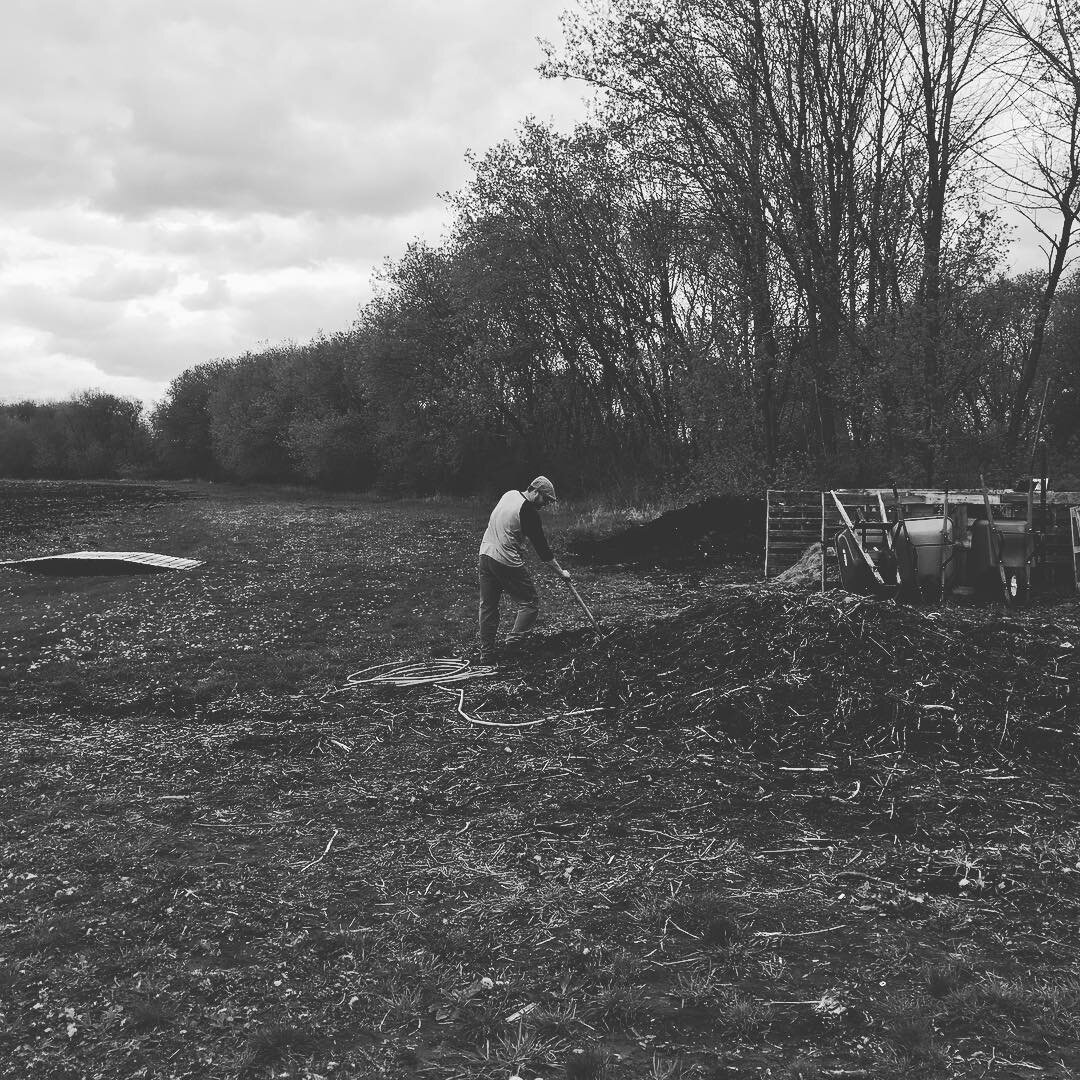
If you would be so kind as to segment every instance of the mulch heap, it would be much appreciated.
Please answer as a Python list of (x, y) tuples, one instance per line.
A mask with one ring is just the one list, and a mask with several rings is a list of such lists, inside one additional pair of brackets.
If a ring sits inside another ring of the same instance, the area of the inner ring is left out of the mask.
[(663, 514), (654, 520), (602, 538), (582, 537), (573, 542), (571, 548), (574, 555), (586, 562), (606, 564), (624, 563), (630, 564), (681, 565), (688, 563), (718, 561), (734, 555), (761, 554), (764, 544), (765, 500), (731, 495), (713, 497)]
[(678, 732), (695, 730), (749, 749), (761, 758), (799, 758), (815, 748), (840, 745), (860, 749), (960, 750), (1001, 760), (1001, 754), (1049, 755), (1064, 763), (1080, 760), (1080, 622), (1075, 604), (1009, 614), (997, 609), (919, 609), (836, 591), (810, 595), (769, 585), (723, 587), (716, 596), (668, 616), (621, 627), (591, 646), (582, 643), (569, 665), (551, 677), (550, 666), (566, 655), (564, 642), (549, 638), (550, 655), (535, 658), (549, 668), (545, 688), (575, 708), (601, 706), (616, 722)]

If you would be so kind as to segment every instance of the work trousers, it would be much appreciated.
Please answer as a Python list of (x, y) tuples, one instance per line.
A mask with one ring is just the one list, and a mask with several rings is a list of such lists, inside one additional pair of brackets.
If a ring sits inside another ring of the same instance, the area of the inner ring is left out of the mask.
[(502, 594), (506, 592), (517, 601), (517, 612), (514, 625), (506, 641), (514, 641), (530, 630), (538, 616), (538, 595), (530, 575), (525, 566), (510, 566), (480, 554), (478, 568), (480, 597), (479, 614), (479, 631), (481, 650), (486, 653), (494, 650), (499, 619), (499, 605)]

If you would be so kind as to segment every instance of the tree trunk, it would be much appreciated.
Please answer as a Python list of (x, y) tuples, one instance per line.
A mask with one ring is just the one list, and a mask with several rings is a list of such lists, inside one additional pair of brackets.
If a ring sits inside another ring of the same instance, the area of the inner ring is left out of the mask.
[(1005, 452), (1007, 460), (1014, 464), (1022, 428), (1027, 417), (1029, 397), (1036, 378), (1041, 357), (1047, 324), (1058, 285), (1064, 270), (1075, 216), (1067, 213), (1064, 218), (1060, 234), (1055, 246), (1054, 257), (1037, 312), (1031, 339), (1013, 398), (1005, 443)]

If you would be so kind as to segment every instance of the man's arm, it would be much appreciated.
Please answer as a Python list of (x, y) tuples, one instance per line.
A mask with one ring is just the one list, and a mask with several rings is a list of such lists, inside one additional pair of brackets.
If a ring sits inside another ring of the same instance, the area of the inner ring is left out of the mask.
[(549, 565), (564, 579), (569, 579), (570, 575), (555, 559), (545, 536), (539, 512), (527, 501), (521, 508), (520, 519), (523, 532), (531, 543), (541, 561)]

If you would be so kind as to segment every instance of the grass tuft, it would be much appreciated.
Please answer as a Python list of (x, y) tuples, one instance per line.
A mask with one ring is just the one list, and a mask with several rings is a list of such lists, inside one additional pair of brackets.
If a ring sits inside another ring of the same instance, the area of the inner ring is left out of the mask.
[(760, 1032), (770, 1025), (772, 1018), (772, 1006), (749, 995), (733, 990), (729, 990), (719, 994), (716, 1007), (716, 1015), (722, 1027), (731, 1032), (742, 1036), (746, 1036)]
[(654, 1052), (646, 1076), (647, 1080), (680, 1080), (687, 1075), (682, 1059), (678, 1057), (672, 1058), (666, 1058)]
[(645, 987), (617, 979), (603, 982), (595, 992), (587, 1011), (589, 1016), (610, 1028), (632, 1026), (650, 1014), (652, 996)]
[(271, 1024), (252, 1033), (247, 1040), (243, 1055), (243, 1063), (248, 1066), (266, 1067), (281, 1061), (289, 1054), (309, 1055), (317, 1047), (317, 1040), (311, 1032), (304, 1028), (289, 1024)]
[(913, 1060), (924, 1060), (933, 1052), (935, 1039), (934, 1024), (929, 1016), (918, 1014), (896, 1016), (889, 1024), (887, 1030), (894, 1045), (905, 1055)]
[(702, 892), (693, 892), (679, 898), (671, 907), (671, 917), (686, 931), (697, 935), (705, 946), (728, 946), (745, 938), (745, 928), (737, 917), (731, 913), (729, 904), (721, 892), (710, 889)]
[(2, 951), (12, 958), (20, 958), (51, 951), (66, 952), (78, 948), (85, 940), (81, 928), (74, 919), (61, 917), (44, 922), (15, 935), (0, 947)]
[(973, 973), (967, 965), (955, 960), (949, 960), (943, 963), (926, 965), (923, 970), (928, 993), (935, 999), (944, 999), (959, 989), (973, 977)]
[(705, 970), (695, 969), (678, 973), (673, 993), (683, 1002), (684, 1006), (703, 1008), (715, 1005), (720, 1001), (727, 988), (722, 984), (723, 980), (710, 964)]
[(611, 1073), (612, 1058), (609, 1050), (601, 1044), (592, 1044), (585, 1047), (572, 1050), (565, 1063), (564, 1074), (565, 1080), (607, 1080)]
[(174, 1006), (160, 995), (141, 994), (126, 1002), (125, 1009), (128, 1024), (135, 1032), (143, 1032), (174, 1027), (179, 1024), (179, 1015)]

